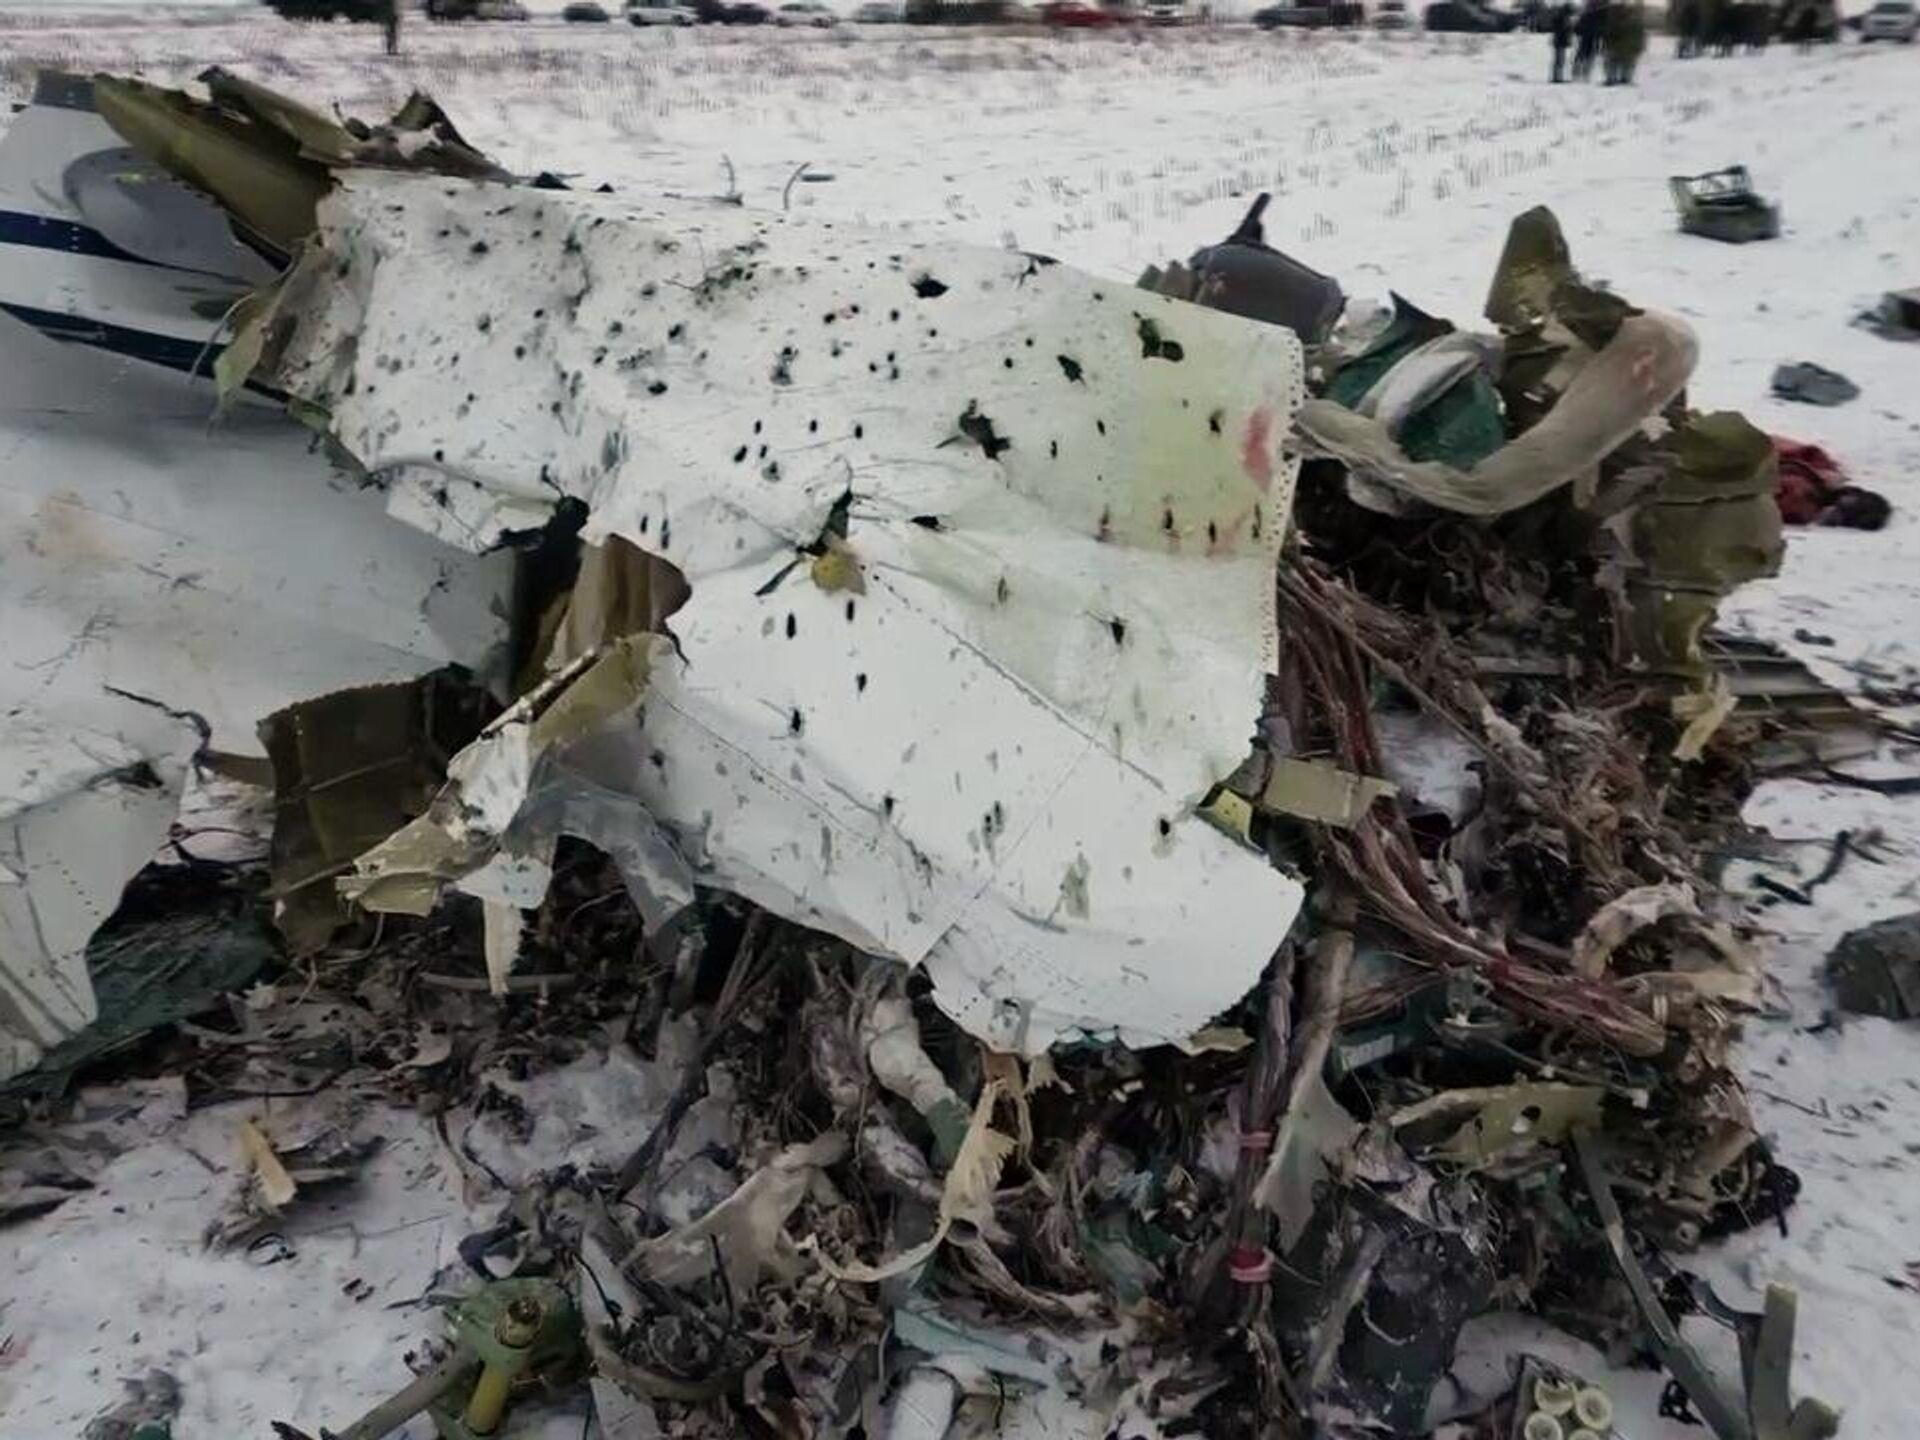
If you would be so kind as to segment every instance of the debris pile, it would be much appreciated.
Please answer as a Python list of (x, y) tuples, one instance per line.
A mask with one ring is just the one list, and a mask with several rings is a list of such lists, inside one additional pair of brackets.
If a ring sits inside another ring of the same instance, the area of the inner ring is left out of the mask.
[[(1477, 334), (1395, 300), (1372, 310), (1263, 244), (1259, 204), (1230, 240), (1126, 287), (1029, 255), (925, 243), (716, 203), (581, 194), (506, 177), (419, 98), (386, 128), (337, 122), (215, 73), (203, 98), (96, 79), (97, 146), (128, 148), (281, 268), (265, 283), (224, 269), (230, 327), (203, 363), (236, 425), (282, 403), (376, 502), (367, 530), (434, 536), (449, 578), (512, 557), (483, 646), (339, 686), (255, 697), (265, 763), (240, 764), (204, 718), (190, 746), (127, 761), (244, 775), (271, 799), (266, 861), (187, 859), (75, 951), (111, 1046), (137, 1035), (103, 961), (183, 921), (163, 894), (271, 909), (284, 954), (206, 947), (165, 1003), (140, 1001), (138, 1057), (209, 1095), (295, 1092), (352, 1073), (355, 1094), (300, 1135), (247, 1126), (243, 1182), (209, 1243), (271, 1246), (274, 1217), (371, 1163), (354, 1108), (376, 1093), (424, 1111), (497, 1223), (461, 1248), (472, 1270), (446, 1345), (389, 1404), (338, 1434), (371, 1440), (429, 1409), (444, 1436), (490, 1433), (504, 1405), (585, 1382), (605, 1434), (937, 1435), (1015, 1402), (1122, 1434), (1421, 1436), (1452, 1420), (1527, 1440), (1612, 1434), (1605, 1390), (1527, 1355), (1493, 1408), (1455, 1414), (1442, 1380), (1470, 1318), (1520, 1309), (1666, 1372), (1719, 1440), (1833, 1435), (1834, 1413), (1790, 1394), (1792, 1296), (1735, 1312), (1685, 1272), (1689, 1248), (1783, 1215), (1798, 1182), (1757, 1136), (1728, 1046), (1763, 982), (1759, 949), (1708, 874), (1766, 744), (1791, 738), (1792, 714), (1729, 682), (1710, 631), (1718, 600), (1780, 561), (1775, 443), (1737, 414), (1691, 407), (1692, 331), (1581, 279), (1550, 211), (1515, 220)], [(543, 1123), (515, 1085), (610, 1046), (671, 1077), (617, 1158), (520, 1173), (488, 1158)], [(1675, 1327), (1682, 1305), (1738, 1332), (1744, 1373), (1716, 1375)], [(71, 1083), (59, 1052), (16, 1065), (42, 1096)]]

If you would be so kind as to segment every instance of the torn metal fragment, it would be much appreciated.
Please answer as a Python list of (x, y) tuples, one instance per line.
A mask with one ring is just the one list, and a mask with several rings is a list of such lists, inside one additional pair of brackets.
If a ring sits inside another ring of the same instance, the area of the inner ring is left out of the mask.
[(983, 1088), (943, 1185), (933, 1231), (923, 1242), (905, 1248), (892, 1257), (872, 1265), (857, 1261), (845, 1265), (822, 1255), (823, 1268), (837, 1280), (873, 1285), (912, 1270), (930, 1258), (947, 1238), (957, 1222), (980, 1223), (991, 1214), (993, 1191), (1005, 1162), (1016, 1148), (1017, 1141), (992, 1127), (995, 1111), (1006, 1093), (1001, 1081), (989, 1081)]
[(1769, 386), (1776, 397), (1829, 407), (1843, 404), (1860, 396), (1860, 388), (1843, 375), (1811, 362), (1797, 362), (1776, 367)]
[[(1644, 1321), (1651, 1346), (1719, 1440), (1824, 1440), (1839, 1432), (1838, 1415), (1822, 1402), (1808, 1398), (1791, 1405), (1789, 1379), (1795, 1311), (1794, 1291), (1770, 1285), (1762, 1316), (1739, 1318), (1743, 1375), (1740, 1390), (1731, 1392), (1680, 1333), (1633, 1250), (1594, 1134), (1576, 1130), (1571, 1137), (1587, 1189), (1600, 1216), (1606, 1241)], [(1740, 1314), (1720, 1308), (1723, 1321)]]
[(97, 75), (92, 80), (94, 104), (110, 125), (143, 155), (222, 204), (246, 234), (285, 255), (313, 230), (316, 206), (330, 186), (332, 169), (350, 165), (401, 167), (505, 180), (506, 174), (459, 138), (433, 103), (417, 93), (386, 127), (355, 131), (279, 93), (215, 66), (201, 75), (208, 99), (124, 77)]
[[(1290, 334), (994, 251), (929, 244), (736, 209), (538, 191), (504, 208), (493, 189), (353, 170), (324, 201), (292, 332), (263, 378), (311, 405), (360, 464), (390, 476), (395, 512), (480, 548), (571, 497), (588, 505), (587, 543), (615, 536), (676, 566), (692, 590), (632, 723), (578, 739), (652, 817), (699, 879), (874, 952), (928, 968), (939, 1005), (996, 1048), (1030, 1052), (1086, 1031), (1152, 1042), (1192, 1034), (1247, 991), (1298, 904), (1297, 884), (1193, 814), (1205, 794), (1239, 764), (1277, 642), (1271, 574), (1291, 503), (1293, 463), (1281, 450), (1301, 387), (1300, 347)], [(867, 591), (822, 588), (802, 569), (840, 508)], [(455, 767), (503, 797), (525, 793), (512, 756), (499, 751)], [(458, 403), (469, 388), (494, 397), (483, 413)], [(1155, 354), (1142, 354), (1141, 322), (1153, 321)], [(1139, 963), (1178, 950), (1186, 964)]]
[(582, 546), (578, 572), (560, 607), (553, 635), (540, 647), (547, 670), (557, 670), (626, 636), (663, 633), (668, 618), (684, 603), (689, 593), (684, 579), (672, 564), (614, 534), (600, 544)]
[(259, 736), (273, 767), (275, 803), (271, 867), (275, 922), (297, 954), (324, 945), (348, 916), (335, 885), (359, 857), (426, 811), (443, 780), (448, 759), (476, 736), (494, 706), (487, 696), (455, 675), (437, 671), (416, 681), (336, 691), (280, 709), (260, 721)]
[(1731, 717), (1738, 705), (1740, 699), (1722, 677), (1716, 672), (1702, 688), (1676, 695), (1669, 706), (1675, 719), (1685, 722), (1685, 726), (1673, 749), (1674, 758), (1683, 762), (1699, 760), (1714, 737)]
[(1891, 917), (1847, 933), (1829, 954), (1825, 968), (1838, 1005), (1846, 1011), (1898, 1020), (1920, 1018), (1920, 913)]
[[(1562, 1143), (1574, 1129), (1598, 1125), (1604, 1092), (1600, 1087), (1552, 1082), (1533, 1082), (1505, 1086), (1450, 1089), (1394, 1112), (1388, 1123), (1404, 1143), (1470, 1166), (1483, 1167), (1517, 1150)], [(1426, 1146), (1420, 1137), (1437, 1129), (1441, 1132)]]
[(1780, 511), (1775, 499), (1777, 462), (1771, 440), (1736, 411), (1693, 415), (1664, 442), (1668, 468), (1656, 489), (1615, 526), (1625, 540), (1621, 568), (1622, 628), (1636, 662), (1653, 671), (1699, 678), (1708, 672), (1701, 641), (1722, 597), (1749, 580), (1777, 573), (1784, 551)]
[(1340, 313), (1345, 299), (1337, 282), (1266, 244), (1262, 219), (1271, 197), (1263, 192), (1255, 198), (1236, 230), (1223, 242), (1197, 250), (1184, 267), (1175, 262), (1164, 273), (1151, 269), (1141, 280), (1142, 287), (1251, 319), (1283, 326), (1311, 345), (1323, 340)]
[(1775, 238), (1780, 234), (1781, 217), (1779, 205), (1764, 200), (1754, 191), (1748, 170), (1743, 164), (1697, 175), (1670, 177), (1669, 188), (1683, 232), (1736, 244)]
[(1350, 830), (1365, 817), (1375, 801), (1398, 794), (1398, 787), (1386, 780), (1349, 773), (1330, 763), (1286, 758), (1274, 760), (1266, 786), (1258, 800), (1261, 809)]
[(1043, 1387), (1062, 1383), (1064, 1368), (1057, 1357), (1048, 1357), (1046, 1346), (1036, 1336), (1012, 1334), (956, 1319), (931, 1301), (915, 1295), (893, 1313), (893, 1339), (926, 1353), (932, 1366), (955, 1375), (964, 1383), (972, 1379), (974, 1371), (1009, 1377)]
[[(458, 882), (471, 893), (505, 904), (533, 906), (545, 890), (547, 860), (559, 833), (576, 833), (636, 863), (638, 898), (660, 894), (663, 904), (651, 918), (657, 925), (692, 897), (676, 858), (661, 845), (662, 872), (647, 873), (649, 822), (636, 803), (591, 808), (592, 788), (558, 764), (558, 753), (637, 705), (646, 692), (651, 668), (667, 643), (657, 638), (633, 634), (576, 660), (502, 714), (448, 764), (447, 782), (425, 813), (361, 855), (354, 873), (339, 880), (341, 894), (370, 910), (426, 915), (447, 886)], [(621, 821), (637, 822), (623, 834)]]
[(458, 554), (385, 522), (379, 499), (343, 479), (287, 418), (249, 403), (209, 433), (207, 388), (190, 383), (221, 314), (268, 270), (233, 240), (224, 214), (134, 156), (89, 107), (93, 87), (83, 84), (53, 105), (32, 105), (11, 120), (0, 146), (0, 205), (71, 241), (56, 247), (0, 244), (0, 446), (9, 459), (0, 488), (0, 599), (16, 664), (0, 676), (0, 703), (11, 719), (0, 753), (0, 1079), (91, 1023), (97, 1012), (86, 972), (85, 942), (168, 835), (193, 759), (206, 750), (254, 753), (258, 721), (293, 701), (349, 685), (407, 679), (456, 661), (484, 674), (505, 643), (511, 559)]

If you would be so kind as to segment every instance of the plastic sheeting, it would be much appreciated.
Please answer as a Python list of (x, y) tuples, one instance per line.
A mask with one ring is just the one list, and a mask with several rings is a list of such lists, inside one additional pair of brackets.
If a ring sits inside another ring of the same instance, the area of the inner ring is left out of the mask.
[[(327, 416), (333, 436), (388, 484), (394, 513), (476, 549), (547, 517), (563, 495), (588, 504), (587, 541), (616, 536), (677, 566), (692, 588), (630, 714), (573, 743), (568, 768), (634, 791), (701, 878), (870, 950), (929, 968), (942, 1007), (997, 1047), (1036, 1050), (1067, 1032), (1116, 1032), (1136, 1043), (1183, 1037), (1246, 992), (1298, 909), (1300, 886), (1192, 815), (1197, 802), (1244, 757), (1276, 646), (1272, 576), (1295, 473), (1280, 447), (1301, 397), (1301, 349), (1292, 334), (1098, 280), (1025, 254), (903, 243), (898, 237), (693, 202), (656, 203), (357, 173), (321, 206), (318, 242), (266, 312), (268, 374)], [(832, 544), (839, 580), (823, 585), (810, 558)], [(524, 795), (527, 777), (501, 774), (507, 794)], [(455, 762), (469, 790), (488, 780)]]

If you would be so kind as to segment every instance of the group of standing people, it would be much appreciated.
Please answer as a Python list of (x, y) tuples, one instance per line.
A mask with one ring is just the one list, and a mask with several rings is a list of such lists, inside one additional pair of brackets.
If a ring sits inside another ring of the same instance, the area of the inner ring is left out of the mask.
[(1804, 46), (1818, 38), (1822, 29), (1820, 5), (1809, 0), (1779, 6), (1767, 0), (1677, 0), (1671, 13), (1679, 58), (1685, 59), (1710, 54), (1726, 58), (1742, 48), (1749, 53), (1763, 52), (1775, 35)]
[[(1553, 56), (1551, 82), (1591, 80), (1596, 60), (1602, 60), (1605, 85), (1632, 85), (1637, 65), (1647, 46), (1646, 14), (1640, 0), (1585, 0), (1577, 14), (1572, 4), (1562, 4), (1553, 12), (1550, 30)], [(1570, 78), (1568, 63), (1568, 50), (1572, 51)]]
[[(1738, 50), (1763, 51), (1776, 35), (1805, 47), (1837, 31), (1827, 0), (1674, 0), (1669, 13), (1679, 59), (1708, 55), (1731, 56)], [(1596, 60), (1603, 61), (1604, 84), (1632, 84), (1637, 65), (1648, 45), (1648, 27), (1641, 0), (1584, 0), (1577, 12), (1572, 3), (1562, 3), (1551, 12), (1552, 83), (1591, 80)]]

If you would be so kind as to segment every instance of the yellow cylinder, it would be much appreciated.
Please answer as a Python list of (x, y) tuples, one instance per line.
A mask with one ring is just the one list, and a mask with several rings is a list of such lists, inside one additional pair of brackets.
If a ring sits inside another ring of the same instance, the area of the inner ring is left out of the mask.
[(544, 1316), (541, 1306), (529, 1296), (514, 1300), (496, 1323), (495, 1340), (513, 1352), (504, 1361), (492, 1360), (486, 1362), (476, 1383), (464, 1418), (467, 1428), (476, 1434), (489, 1435), (499, 1428), (513, 1386), (526, 1362), (524, 1353), (536, 1338)]
[(483, 1367), (475, 1386), (464, 1417), (467, 1427), (477, 1434), (489, 1435), (499, 1428), (514, 1379), (510, 1371), (493, 1363)]

